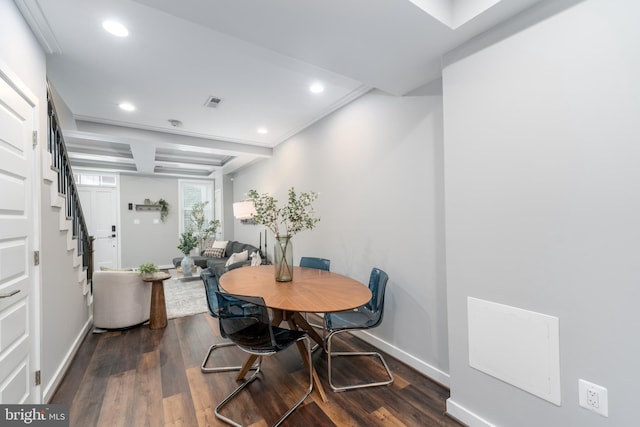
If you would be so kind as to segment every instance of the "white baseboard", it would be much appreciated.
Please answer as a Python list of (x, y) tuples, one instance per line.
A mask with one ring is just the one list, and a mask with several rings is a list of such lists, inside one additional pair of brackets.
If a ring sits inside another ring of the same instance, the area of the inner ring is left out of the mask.
[(451, 398), (446, 400), (446, 408), (447, 414), (453, 417), (459, 421), (471, 427), (495, 427), (495, 425), (487, 421), (480, 417), (476, 414), (468, 410), (462, 406), (458, 404)]
[(450, 381), (450, 377), (448, 373), (444, 372), (437, 368), (396, 347), (385, 341), (367, 332), (359, 331), (353, 331), (354, 335), (394, 357), (438, 383), (446, 387), (449, 387)]
[(43, 395), (43, 402), (49, 403), (62, 379), (67, 371), (86, 335), (91, 331), (93, 323), (93, 317), (90, 316), (73, 343), (73, 344), (63, 359), (62, 362), (52, 377), (48, 384), (45, 385)]

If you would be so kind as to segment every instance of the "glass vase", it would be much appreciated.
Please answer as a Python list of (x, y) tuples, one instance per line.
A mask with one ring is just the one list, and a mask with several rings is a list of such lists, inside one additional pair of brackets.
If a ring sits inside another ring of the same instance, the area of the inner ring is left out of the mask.
[(285, 282), (292, 281), (293, 277), (293, 256), (291, 236), (285, 236), (281, 237), (276, 237), (276, 242), (274, 246), (274, 258), (275, 280), (279, 282)]
[(190, 256), (186, 256), (182, 259), (181, 263), (181, 267), (183, 272), (183, 277), (188, 277), (192, 276), (194, 264), (194, 260)]

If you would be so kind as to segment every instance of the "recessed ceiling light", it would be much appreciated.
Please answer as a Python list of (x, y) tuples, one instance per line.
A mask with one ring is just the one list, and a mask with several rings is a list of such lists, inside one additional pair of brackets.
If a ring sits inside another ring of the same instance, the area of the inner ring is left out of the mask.
[(109, 20), (105, 20), (102, 24), (103, 28), (109, 33), (118, 37), (127, 37), (129, 33), (125, 26), (117, 22)]
[(265, 127), (261, 127), (257, 129), (257, 132), (260, 134), (266, 134), (268, 133), (268, 129), (265, 128)]
[(135, 106), (132, 104), (128, 102), (123, 102), (118, 105), (122, 110), (129, 111), (133, 111), (135, 110)]
[(324, 91), (325, 90), (324, 86), (320, 83), (316, 82), (317, 83), (313, 83), (309, 88), (309, 90), (313, 93), (320, 93)]

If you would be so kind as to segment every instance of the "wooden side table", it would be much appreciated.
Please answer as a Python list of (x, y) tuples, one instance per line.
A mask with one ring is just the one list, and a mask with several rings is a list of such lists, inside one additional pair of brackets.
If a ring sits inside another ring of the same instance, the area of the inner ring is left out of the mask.
[(163, 285), (163, 281), (169, 279), (172, 275), (162, 272), (160, 272), (148, 277), (143, 277), (143, 281), (152, 283), (152, 290), (150, 312), (149, 329), (159, 329), (167, 327), (167, 315), (165, 297)]

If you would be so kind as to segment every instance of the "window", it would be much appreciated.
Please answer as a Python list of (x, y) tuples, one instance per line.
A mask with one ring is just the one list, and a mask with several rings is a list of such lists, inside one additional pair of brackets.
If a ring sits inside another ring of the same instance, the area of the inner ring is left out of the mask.
[(213, 181), (194, 181), (180, 180), (179, 185), (180, 191), (179, 195), (180, 215), (180, 233), (192, 226), (191, 213), (191, 208), (195, 203), (202, 202), (209, 202), (205, 207), (205, 217), (207, 221), (213, 219)]
[(116, 175), (89, 174), (91, 173), (76, 173), (74, 175), (75, 181), (77, 185), (95, 186), (108, 187), (116, 187)]

